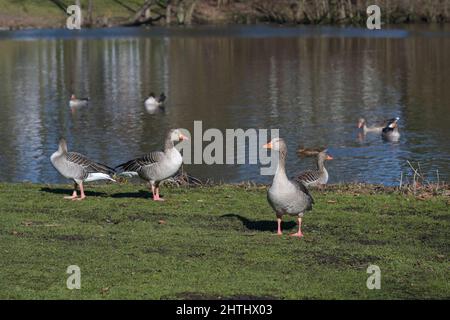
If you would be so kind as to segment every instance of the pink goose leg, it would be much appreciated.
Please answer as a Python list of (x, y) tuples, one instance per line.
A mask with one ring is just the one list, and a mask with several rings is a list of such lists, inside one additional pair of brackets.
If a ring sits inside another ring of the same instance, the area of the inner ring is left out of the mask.
[(164, 199), (162, 198), (160, 198), (159, 193), (159, 186), (155, 188), (156, 190), (156, 198), (155, 195), (153, 199), (156, 201), (164, 201)]
[(82, 200), (86, 198), (84, 191), (84, 187), (82, 181), (79, 186), (80, 186), (80, 196), (79, 198), (75, 198), (72, 200)]
[(298, 220), (298, 232), (290, 235), (293, 236), (300, 238), (303, 237), (303, 233), (301, 232), (301, 228), (302, 218), (299, 217)]
[(77, 184), (75, 181), (74, 185), (74, 189), (72, 195), (73, 196), (65, 196), (64, 199), (72, 200), (76, 198), (77, 198)]
[(277, 218), (277, 223), (278, 227), (277, 231), (277, 235), (282, 235), (281, 225), (282, 221), (282, 220), (281, 218)]

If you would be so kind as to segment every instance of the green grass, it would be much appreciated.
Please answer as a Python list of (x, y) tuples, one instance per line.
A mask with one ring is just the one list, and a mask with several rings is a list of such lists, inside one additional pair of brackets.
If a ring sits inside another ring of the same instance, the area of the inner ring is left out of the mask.
[[(80, 203), (61, 199), (70, 193), (70, 185), (0, 184), (0, 299), (132, 299), (267, 297), (286, 299), (347, 299), (450, 298), (449, 275), (449, 222), (448, 197), (437, 196), (425, 201), (394, 193), (359, 194), (347, 191), (313, 191), (317, 205), (304, 218), (304, 239), (275, 236), (275, 217), (266, 200), (265, 188), (228, 186), (196, 188), (163, 188), (162, 193), (167, 200), (161, 204), (149, 200), (143, 186), (129, 184), (88, 186), (88, 198)], [(366, 269), (371, 264), (379, 265), (382, 274), (380, 290), (368, 290)], [(81, 290), (68, 290), (66, 286), (68, 265), (78, 265), (81, 269)], [(283, 225), (285, 233), (296, 231), (295, 219), (287, 216)]]

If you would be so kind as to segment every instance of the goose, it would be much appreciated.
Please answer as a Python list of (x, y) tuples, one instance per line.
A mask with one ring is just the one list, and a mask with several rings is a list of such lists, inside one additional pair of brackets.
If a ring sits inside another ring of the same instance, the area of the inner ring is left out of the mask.
[(365, 119), (363, 118), (359, 118), (357, 128), (362, 130), (364, 134), (369, 133), (381, 133), (383, 129), (387, 124), (388, 121), (385, 121), (377, 125), (370, 127), (368, 127)]
[(279, 138), (275, 138), (263, 146), (263, 148), (275, 150), (279, 152), (279, 160), (275, 175), (272, 184), (268, 190), (267, 194), (267, 198), (270, 205), (276, 213), (278, 227), (277, 234), (282, 236), (281, 225), (283, 214), (294, 215), (298, 217), (298, 231), (290, 236), (303, 237), (303, 234), (301, 230), (302, 218), (305, 212), (312, 209), (312, 205), (314, 201), (307, 188), (302, 184), (292, 180), (289, 180), (286, 174), (285, 164), (287, 153), (287, 147), (283, 139)]
[[(61, 138), (58, 146), (58, 150), (51, 155), (50, 160), (55, 169), (65, 178), (74, 180), (74, 190), (71, 196), (64, 197), (65, 199), (78, 200), (82, 200), (86, 198), (84, 191), (83, 182), (87, 182), (99, 180), (106, 180), (115, 181), (111, 176), (115, 171), (115, 170), (103, 164), (95, 162), (80, 153), (74, 152), (68, 152), (67, 144), (65, 139)], [(80, 186), (80, 197), (77, 196), (77, 186)]]
[(72, 94), (69, 102), (69, 106), (72, 107), (78, 107), (85, 106), (88, 104), (89, 98), (76, 98), (75, 94)]
[(152, 152), (139, 158), (134, 159), (114, 167), (117, 168), (121, 168), (122, 172), (121, 175), (128, 176), (138, 176), (150, 184), (153, 200), (158, 201), (162, 201), (165, 200), (159, 197), (159, 184), (163, 181), (175, 175), (182, 165), (182, 157), (178, 150), (174, 147), (174, 142), (185, 140), (189, 139), (181, 133), (180, 129), (171, 129), (166, 136), (164, 151), (158, 151)]
[(385, 128), (383, 128), (381, 135), (383, 139), (390, 141), (398, 141), (400, 137), (398, 126), (399, 117), (398, 117), (388, 120), (388, 123)]
[(148, 109), (155, 109), (162, 106), (166, 98), (165, 94), (163, 93), (160, 94), (159, 98), (155, 98), (155, 96), (153, 92), (152, 91), (149, 95), (149, 96), (145, 101), (145, 107)]
[(334, 158), (327, 153), (327, 149), (326, 149), (318, 153), (317, 158), (317, 170), (308, 170), (301, 173), (296, 177), (296, 181), (303, 183), (305, 186), (310, 187), (308, 186), (314, 187), (326, 184), (329, 176), (327, 171), (324, 165), (324, 160), (331, 160)]

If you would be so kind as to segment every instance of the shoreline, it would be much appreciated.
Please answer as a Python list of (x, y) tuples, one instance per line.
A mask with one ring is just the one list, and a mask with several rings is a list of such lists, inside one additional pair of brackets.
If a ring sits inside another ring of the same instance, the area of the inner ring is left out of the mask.
[[(106, 28), (124, 26), (173, 26), (182, 25), (195, 26), (199, 25), (218, 26), (267, 24), (292, 26), (301, 25), (340, 26), (365, 27), (367, 18), (366, 7), (362, 4), (352, 4), (348, 1), (320, 2), (307, 3), (303, 1), (282, 0), (275, 2), (260, 0), (241, 2), (222, 0), (221, 6), (217, 0), (189, 0), (181, 1), (176, 5), (167, 5), (164, 1), (147, 7), (139, 7), (136, 3), (128, 6), (123, 3), (117, 2), (94, 1), (92, 10), (88, 12), (88, 1), (82, 0), (81, 4), (83, 19), (85, 19), (83, 28)], [(11, 4), (6, 0), (0, 0), (0, 30), (53, 29), (64, 28), (68, 16), (63, 8), (56, 6), (50, 1), (38, 5), (31, 1), (24, 1), (20, 6)], [(411, 24), (450, 23), (450, 11), (444, 3), (432, 6), (425, 0), (420, 0), (413, 5), (402, 2), (396, 3), (379, 3), (382, 11), (381, 22), (386, 25)]]

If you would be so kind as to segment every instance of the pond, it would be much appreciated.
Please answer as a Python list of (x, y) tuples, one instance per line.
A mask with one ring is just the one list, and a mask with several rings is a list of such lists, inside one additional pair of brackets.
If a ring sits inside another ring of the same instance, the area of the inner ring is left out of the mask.
[[(280, 129), (280, 134), (287, 142), (289, 150), (287, 168), (289, 175), (317, 166), (314, 158), (298, 158), (295, 151), (299, 146), (314, 147), (326, 146), (335, 159), (326, 163), (330, 176), (330, 183), (359, 182), (398, 185), (401, 173), (411, 174), (407, 159), (416, 166), (432, 181), (449, 179), (450, 155), (450, 26), (431, 27), (418, 25), (413, 27), (398, 26), (377, 31), (354, 28), (332, 27), (305, 27), (251, 26), (172, 28), (125, 28), (72, 31), (68, 30), (0, 31), (0, 181), (25, 181), (54, 183), (67, 181), (52, 168), (49, 157), (56, 150), (59, 137), (68, 139), (69, 150), (78, 151), (98, 161), (114, 166), (132, 158), (162, 148), (167, 129), (179, 127), (193, 131), (194, 121), (202, 121), (203, 130), (216, 128), (222, 131), (235, 128)], [(223, 165), (185, 164), (185, 170), (198, 178), (227, 182), (251, 181), (266, 183), (271, 182), (271, 176), (261, 176), (259, 164)], [(356, 128), (358, 117), (365, 117), (369, 124), (398, 116), (401, 135), (399, 142), (385, 142), (376, 134), (363, 136)], [(143, 102), (150, 91), (167, 95), (164, 112), (148, 113)], [(68, 102), (71, 93), (90, 97), (89, 105), (82, 108), (70, 108)]]

